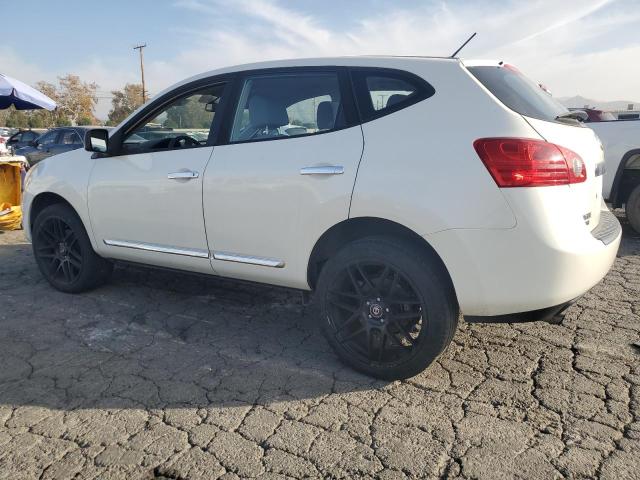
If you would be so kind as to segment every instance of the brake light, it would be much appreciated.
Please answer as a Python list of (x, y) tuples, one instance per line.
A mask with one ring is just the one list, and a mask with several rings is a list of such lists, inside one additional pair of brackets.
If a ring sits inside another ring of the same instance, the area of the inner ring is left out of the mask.
[(586, 169), (582, 158), (576, 153), (566, 148), (540, 140), (520, 138), (485, 138), (474, 141), (474, 148), (498, 186), (502, 188), (519, 187), (532, 187), (566, 185), (585, 182), (586, 178)]

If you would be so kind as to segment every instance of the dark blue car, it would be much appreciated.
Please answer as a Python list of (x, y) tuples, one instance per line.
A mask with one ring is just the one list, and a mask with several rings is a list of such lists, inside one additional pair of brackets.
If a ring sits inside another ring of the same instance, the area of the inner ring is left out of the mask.
[(15, 154), (25, 156), (31, 166), (48, 157), (58, 154), (84, 147), (84, 136), (86, 131), (95, 127), (58, 127), (50, 129), (36, 139), (28, 146), (17, 149)]
[(7, 140), (6, 144), (8, 147), (12, 147), (16, 149), (32, 145), (32, 144), (45, 130), (21, 130), (14, 134)]

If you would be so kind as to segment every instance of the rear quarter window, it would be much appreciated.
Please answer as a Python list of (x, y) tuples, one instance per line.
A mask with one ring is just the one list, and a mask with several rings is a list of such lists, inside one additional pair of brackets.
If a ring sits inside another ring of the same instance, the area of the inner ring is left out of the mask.
[(467, 67), (471, 74), (479, 81), (496, 97), (506, 106), (512, 110), (522, 115), (542, 120), (555, 121), (559, 115), (567, 114), (568, 110), (550, 95), (543, 90), (534, 82), (510, 65), (496, 66), (479, 66)]
[(435, 94), (435, 90), (428, 82), (414, 74), (399, 70), (385, 69), (364, 68), (360, 69), (351, 69), (351, 75), (355, 90), (358, 108), (363, 123), (398, 111), (430, 97)]

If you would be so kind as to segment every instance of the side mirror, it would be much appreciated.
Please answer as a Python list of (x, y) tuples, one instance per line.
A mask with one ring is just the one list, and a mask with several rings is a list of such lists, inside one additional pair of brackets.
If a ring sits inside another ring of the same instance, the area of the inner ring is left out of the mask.
[(211, 101), (205, 104), (205, 111), (210, 112), (215, 112), (217, 104), (216, 104), (215, 100), (213, 101)]
[(106, 153), (108, 149), (108, 142), (109, 134), (106, 129), (91, 129), (86, 132), (84, 142), (85, 146), (85, 150), (92, 152), (102, 153)]

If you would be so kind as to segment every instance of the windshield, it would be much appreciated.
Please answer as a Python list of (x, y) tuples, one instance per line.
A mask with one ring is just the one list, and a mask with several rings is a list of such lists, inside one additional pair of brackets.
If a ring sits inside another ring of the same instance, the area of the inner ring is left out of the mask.
[(519, 114), (538, 119), (552, 121), (556, 121), (557, 117), (568, 113), (567, 109), (539, 86), (509, 64), (502, 66), (480, 66), (468, 67), (469, 71), (494, 95), (505, 105)]

